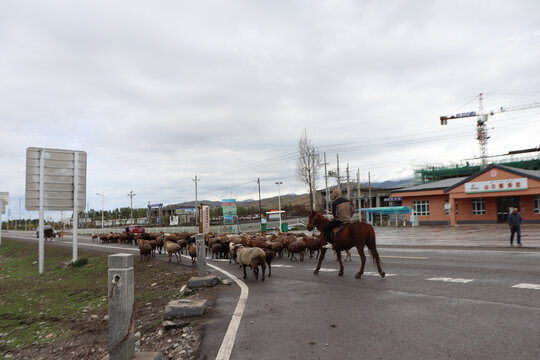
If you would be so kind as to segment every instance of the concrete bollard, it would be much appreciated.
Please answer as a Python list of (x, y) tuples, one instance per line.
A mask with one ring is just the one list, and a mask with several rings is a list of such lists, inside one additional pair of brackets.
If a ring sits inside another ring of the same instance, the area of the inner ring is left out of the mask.
[(199, 277), (203, 277), (207, 275), (206, 266), (206, 259), (205, 242), (205, 238), (204, 234), (196, 234), (195, 237), (197, 256), (197, 269), (198, 275)]
[(133, 266), (134, 256), (130, 254), (121, 253), (108, 256), (108, 280), (109, 306), (109, 360), (129, 360), (135, 357), (135, 349), (132, 318), (134, 299), (134, 270)]

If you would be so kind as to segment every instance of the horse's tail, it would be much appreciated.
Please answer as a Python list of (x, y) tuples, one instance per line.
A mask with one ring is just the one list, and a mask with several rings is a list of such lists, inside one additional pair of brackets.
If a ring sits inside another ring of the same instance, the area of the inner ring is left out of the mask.
[(382, 270), (382, 260), (381, 260), (376, 247), (376, 237), (375, 232), (373, 226), (369, 225), (368, 237), (366, 243), (367, 246), (370, 254), (371, 254), (374, 265), (377, 269), (382, 277), (386, 276), (385, 275), (385, 274)]

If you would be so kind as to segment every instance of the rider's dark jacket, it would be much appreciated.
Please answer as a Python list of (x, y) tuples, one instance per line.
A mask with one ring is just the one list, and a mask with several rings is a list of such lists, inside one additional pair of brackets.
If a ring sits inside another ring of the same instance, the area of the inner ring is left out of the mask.
[(349, 222), (351, 218), (355, 211), (351, 203), (347, 199), (343, 198), (337, 198), (333, 203), (332, 208), (332, 212), (334, 219), (343, 222)]

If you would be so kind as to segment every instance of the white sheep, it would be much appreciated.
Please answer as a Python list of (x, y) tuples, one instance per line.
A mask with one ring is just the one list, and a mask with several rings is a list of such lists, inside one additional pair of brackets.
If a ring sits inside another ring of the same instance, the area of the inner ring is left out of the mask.
[(261, 248), (255, 247), (244, 247), (239, 244), (235, 246), (236, 254), (238, 262), (243, 268), (244, 276), (245, 280), (247, 276), (246, 271), (246, 266), (250, 266), (253, 270), (256, 279), (258, 280), (258, 276), (259, 272), (258, 266), (261, 266), (262, 272), (262, 281), (266, 280), (265, 279), (266, 261), (266, 256), (265, 252)]

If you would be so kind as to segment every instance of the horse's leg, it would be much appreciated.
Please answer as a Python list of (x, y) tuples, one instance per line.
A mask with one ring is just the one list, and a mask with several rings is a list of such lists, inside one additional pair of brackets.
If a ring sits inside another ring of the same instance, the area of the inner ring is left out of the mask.
[(366, 261), (366, 257), (363, 250), (364, 245), (363, 244), (361, 245), (357, 245), (356, 247), (361, 259), (361, 266), (360, 270), (356, 275), (356, 276), (354, 277), (359, 278), (363, 275)]
[(336, 252), (337, 261), (338, 259), (340, 266), (340, 272), (339, 270), (338, 276), (343, 276), (344, 267), (343, 264), (341, 257), (341, 252), (342, 251), (338, 250)]
[(352, 261), (352, 257), (350, 251), (351, 250), (347, 250), (347, 260), (348, 258), (351, 263)]
[(317, 267), (316, 268), (314, 271), (314, 274), (318, 274), (323, 260), (327, 249), (325, 248), (321, 248), (321, 250)]

